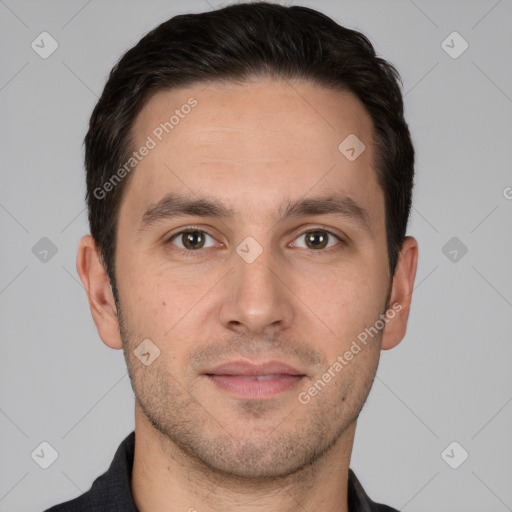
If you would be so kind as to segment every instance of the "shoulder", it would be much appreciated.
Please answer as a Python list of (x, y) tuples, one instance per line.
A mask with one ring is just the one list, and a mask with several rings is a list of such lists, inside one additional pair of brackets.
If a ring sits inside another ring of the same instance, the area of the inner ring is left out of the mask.
[(101, 510), (98, 506), (98, 503), (94, 504), (95, 500), (92, 499), (91, 492), (92, 489), (74, 499), (55, 505), (43, 512), (91, 512)]
[(373, 503), (373, 505), (372, 512), (399, 512), (397, 509), (390, 507), (386, 505), (375, 503)]
[(56, 505), (44, 511), (45, 512), (137, 512), (131, 491), (131, 486), (130, 482), (133, 463), (135, 433), (131, 432), (118, 447), (113, 460), (107, 471), (95, 479), (90, 489), (81, 495), (71, 500)]
[(109, 470), (95, 479), (90, 489), (81, 495), (73, 499), (56, 505), (43, 512), (100, 512), (109, 510), (109, 498), (115, 490), (109, 483)]
[(398, 510), (386, 505), (374, 502), (368, 495), (353, 471), (349, 467), (348, 490), (348, 500), (350, 512), (399, 512)]

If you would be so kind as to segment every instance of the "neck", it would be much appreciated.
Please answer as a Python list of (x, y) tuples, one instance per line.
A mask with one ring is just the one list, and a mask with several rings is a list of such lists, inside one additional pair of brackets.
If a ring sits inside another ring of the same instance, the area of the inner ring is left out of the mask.
[(247, 512), (269, 510), (288, 512), (299, 510), (321, 510), (325, 512), (348, 512), (347, 497), (348, 472), (355, 429), (355, 421), (327, 452), (313, 464), (293, 474), (275, 479), (253, 480), (215, 471), (181, 450), (151, 425), (140, 408), (136, 404), (135, 423), (135, 450), (131, 484), (133, 496), (139, 512), (223, 512), (228, 511)]

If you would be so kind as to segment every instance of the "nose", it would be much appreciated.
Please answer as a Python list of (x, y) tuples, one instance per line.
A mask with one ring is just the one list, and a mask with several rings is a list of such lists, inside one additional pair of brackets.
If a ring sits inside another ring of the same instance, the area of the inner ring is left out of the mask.
[(283, 268), (278, 266), (277, 260), (270, 255), (270, 250), (265, 249), (253, 262), (250, 258), (244, 258), (242, 252), (234, 254), (233, 270), (228, 273), (224, 299), (220, 311), (220, 319), (225, 328), (237, 333), (265, 335), (269, 334), (273, 335), (288, 328), (292, 325), (294, 317), (293, 294), (290, 280)]

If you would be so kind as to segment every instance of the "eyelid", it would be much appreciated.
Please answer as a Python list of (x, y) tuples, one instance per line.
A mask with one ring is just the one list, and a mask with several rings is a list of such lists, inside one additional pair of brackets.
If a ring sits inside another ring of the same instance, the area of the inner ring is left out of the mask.
[(304, 234), (302, 233), (318, 230), (320, 230), (328, 232), (338, 237), (342, 236), (337, 234), (336, 234), (331, 227), (320, 225), (316, 225), (312, 226), (308, 226), (303, 229), (298, 233), (300, 234)]
[(339, 239), (340, 242), (347, 244), (349, 239), (344, 233), (338, 233), (332, 228), (328, 226), (320, 225), (315, 226), (309, 226), (300, 231), (296, 236), (297, 237), (303, 234), (308, 232), (319, 231), (324, 231)]
[(299, 237), (307, 233), (318, 231), (322, 231), (333, 237), (338, 240), (339, 243), (327, 248), (318, 250), (311, 249), (310, 252), (320, 254), (324, 253), (328, 253), (339, 249), (338, 245), (347, 245), (347, 242), (344, 237), (334, 232), (329, 228), (322, 226), (316, 226), (314, 227), (308, 227), (304, 229), (295, 236), (294, 241)]
[[(179, 230), (165, 236), (164, 239), (166, 244), (171, 242), (172, 240), (180, 235), (190, 232), (199, 231), (209, 236), (213, 239), (218, 243), (222, 243), (217, 241), (216, 237), (212, 234), (204, 227), (198, 226), (190, 225), (185, 227), (179, 228)], [(186, 252), (194, 252), (189, 250)], [(184, 249), (178, 248), (179, 249), (183, 250)], [(200, 250), (196, 250), (198, 251), (194, 251), (197, 252)]]
[[(330, 227), (321, 225), (317, 225), (313, 226), (308, 226), (304, 228), (294, 236), (292, 242), (297, 238), (305, 233), (317, 231), (324, 231), (337, 239), (341, 244), (346, 245), (348, 237), (337, 234)], [(222, 245), (222, 242), (218, 242), (215, 236), (210, 233), (204, 226), (188, 225), (189, 226), (179, 228), (179, 230), (165, 236), (166, 244), (170, 244), (172, 240), (178, 236), (188, 232), (199, 231), (204, 233)], [(188, 254), (191, 253), (200, 253), (204, 248), (193, 250), (182, 249), (182, 248), (175, 246), (177, 251)], [(337, 245), (321, 250), (310, 250), (316, 253), (328, 252), (335, 249)], [(205, 249), (211, 249), (214, 247), (208, 247)]]

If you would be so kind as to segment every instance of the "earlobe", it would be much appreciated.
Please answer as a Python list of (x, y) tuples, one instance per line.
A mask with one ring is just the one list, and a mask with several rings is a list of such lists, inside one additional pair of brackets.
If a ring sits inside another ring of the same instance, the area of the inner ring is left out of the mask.
[(418, 242), (412, 237), (408, 236), (404, 240), (393, 279), (392, 288), (390, 299), (389, 320), (385, 327), (381, 347), (384, 351), (393, 348), (400, 343), (405, 336), (410, 309), (417, 267), (418, 255)]
[(116, 305), (114, 299), (109, 278), (101, 261), (99, 252), (94, 240), (91, 235), (85, 235), (80, 241), (78, 251), (76, 264), (78, 273), (87, 293), (91, 313), (99, 334), (104, 343), (111, 348), (118, 349), (122, 348), (122, 341), (120, 336)]

